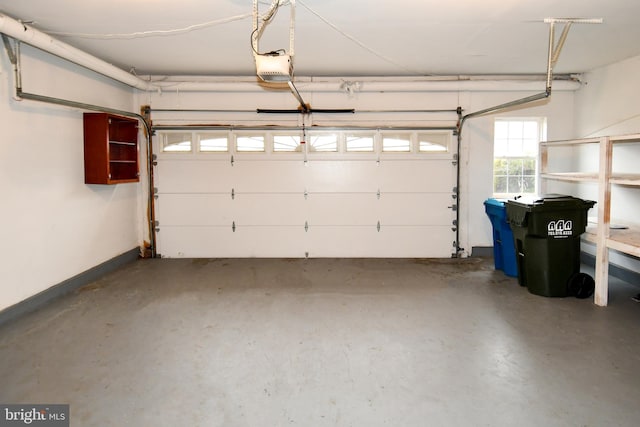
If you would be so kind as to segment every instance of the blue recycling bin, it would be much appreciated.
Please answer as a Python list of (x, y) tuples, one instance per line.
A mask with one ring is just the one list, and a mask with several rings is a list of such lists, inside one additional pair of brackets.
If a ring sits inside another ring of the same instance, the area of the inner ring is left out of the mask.
[(518, 271), (514, 240), (512, 231), (507, 219), (506, 213), (505, 200), (490, 198), (484, 202), (486, 212), (492, 224), (493, 230), (493, 248), (495, 269), (503, 271), (507, 276), (518, 277)]

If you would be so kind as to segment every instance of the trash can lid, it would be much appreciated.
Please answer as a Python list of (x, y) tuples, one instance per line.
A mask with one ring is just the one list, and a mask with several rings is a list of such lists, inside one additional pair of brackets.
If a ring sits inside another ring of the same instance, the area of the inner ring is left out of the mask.
[(533, 209), (538, 208), (565, 209), (591, 207), (595, 204), (595, 201), (584, 200), (579, 198), (568, 195), (556, 194), (546, 194), (544, 195), (535, 195), (515, 198), (507, 200), (507, 204), (515, 205), (524, 208)]
[(504, 207), (505, 203), (508, 200), (504, 199), (488, 198), (490, 199), (485, 200), (484, 204), (489, 206)]

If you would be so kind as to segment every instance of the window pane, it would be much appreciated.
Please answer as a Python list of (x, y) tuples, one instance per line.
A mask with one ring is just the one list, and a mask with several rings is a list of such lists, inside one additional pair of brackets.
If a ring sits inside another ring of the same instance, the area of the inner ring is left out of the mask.
[(528, 158), (523, 160), (523, 175), (531, 175), (535, 176), (536, 170), (536, 160), (532, 158)]
[(523, 136), (523, 122), (521, 121), (509, 121), (508, 124), (508, 138), (511, 139), (521, 139)]
[(410, 134), (398, 134), (394, 135), (383, 135), (383, 143), (382, 150), (385, 152), (410, 152)]
[(538, 150), (538, 140), (536, 139), (526, 139), (523, 141), (522, 150), (522, 155), (531, 156), (537, 156)]
[(228, 152), (228, 139), (227, 135), (213, 134), (200, 134), (199, 150), (202, 152)]
[(535, 191), (535, 176), (524, 176), (523, 179), (523, 188), (522, 192), (525, 193), (534, 193)]
[(507, 156), (508, 152), (508, 140), (506, 139), (496, 139), (494, 143), (494, 156), (497, 157), (503, 157)]
[(523, 132), (522, 137), (525, 139), (537, 140), (539, 137), (538, 125), (537, 121), (525, 121), (523, 124)]
[(508, 182), (508, 193), (521, 193), (522, 191), (521, 184), (522, 178), (519, 176), (510, 176), (507, 178)]
[(495, 139), (501, 139), (506, 140), (508, 137), (508, 122), (506, 121), (501, 121), (499, 120), (495, 122), (495, 128), (494, 133)]
[(273, 146), (274, 152), (290, 152), (301, 151), (300, 139), (301, 139), (299, 135), (274, 135), (273, 140)]
[(169, 133), (164, 135), (163, 140), (163, 145), (162, 152), (190, 152), (192, 148), (192, 133)]
[(494, 175), (507, 175), (508, 173), (507, 160), (505, 159), (494, 159)]
[(326, 134), (310, 134), (309, 137), (310, 143), (310, 147), (311, 151), (328, 152), (336, 152), (338, 145), (338, 135), (334, 133), (328, 133)]
[(374, 151), (374, 139), (373, 135), (366, 135), (346, 134), (346, 150), (350, 152), (370, 152)]
[(445, 133), (426, 133), (424, 134), (418, 134), (419, 148), (420, 152), (448, 152), (449, 134)]
[(507, 164), (508, 162), (508, 167), (509, 175), (522, 175), (523, 161), (522, 159), (508, 159)]
[(260, 135), (256, 135), (252, 136), (237, 136), (236, 143), (236, 148), (238, 152), (263, 152), (265, 144), (264, 143), (264, 136)]
[(504, 176), (495, 176), (494, 179), (494, 192), (497, 193), (507, 193), (507, 178)]

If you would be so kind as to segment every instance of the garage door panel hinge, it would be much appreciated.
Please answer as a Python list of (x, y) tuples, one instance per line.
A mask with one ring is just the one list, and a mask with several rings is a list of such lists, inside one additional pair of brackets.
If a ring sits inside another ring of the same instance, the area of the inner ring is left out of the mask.
[(156, 201), (159, 197), (159, 191), (157, 187), (154, 187), (153, 190), (153, 196), (155, 200), (156, 198)]
[(306, 233), (307, 231), (308, 233), (309, 226), (308, 221), (305, 221), (304, 228)]
[(306, 201), (308, 198), (308, 192), (305, 188), (304, 193), (304, 197)]
[(448, 206), (448, 208), (454, 210), (452, 211), (457, 211), (458, 207), (457, 204), (452, 204), (454, 205)]
[(236, 224), (234, 220), (232, 223), (232, 232), (235, 232), (236, 230)]
[(381, 195), (380, 189), (378, 189), (377, 192), (377, 199), (380, 199)]
[(232, 154), (230, 158), (230, 163), (233, 168), (234, 165), (234, 157)]
[(231, 199), (234, 200), (235, 198), (235, 192), (234, 188), (232, 188), (231, 193)]
[(453, 153), (453, 158), (452, 165), (456, 166), (458, 163), (458, 155), (456, 152), (454, 155)]
[(156, 154), (152, 154), (152, 164), (153, 166), (157, 166), (158, 164), (157, 160), (157, 156)]
[(154, 226), (155, 232), (159, 232), (160, 230), (159, 223), (160, 222), (156, 220), (155, 222), (154, 220)]
[(379, 220), (377, 223), (377, 231), (380, 232), (381, 226), (381, 224)]

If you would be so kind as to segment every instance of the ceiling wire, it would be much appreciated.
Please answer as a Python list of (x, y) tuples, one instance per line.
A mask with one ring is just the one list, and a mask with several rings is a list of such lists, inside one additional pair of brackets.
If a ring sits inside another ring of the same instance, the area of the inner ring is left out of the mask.
[(418, 74), (425, 74), (420, 71), (409, 68), (373, 49), (368, 46), (359, 40), (355, 37), (347, 33), (339, 28), (321, 15), (316, 11), (308, 6), (304, 1), (300, 0), (297, 2), (300, 4), (310, 12), (326, 24), (343, 36), (355, 43), (362, 48), (366, 50), (381, 59), (393, 65), (411, 73)]
[(48, 34), (67, 37), (72, 37), (98, 39), (129, 39), (149, 37), (171, 36), (183, 34), (210, 27), (251, 18), (253, 14), (249, 13), (210, 21), (176, 29), (162, 30), (156, 30), (142, 31), (130, 33), (117, 33), (107, 34), (85, 33), (62, 32), (54, 31), (47, 31)]

